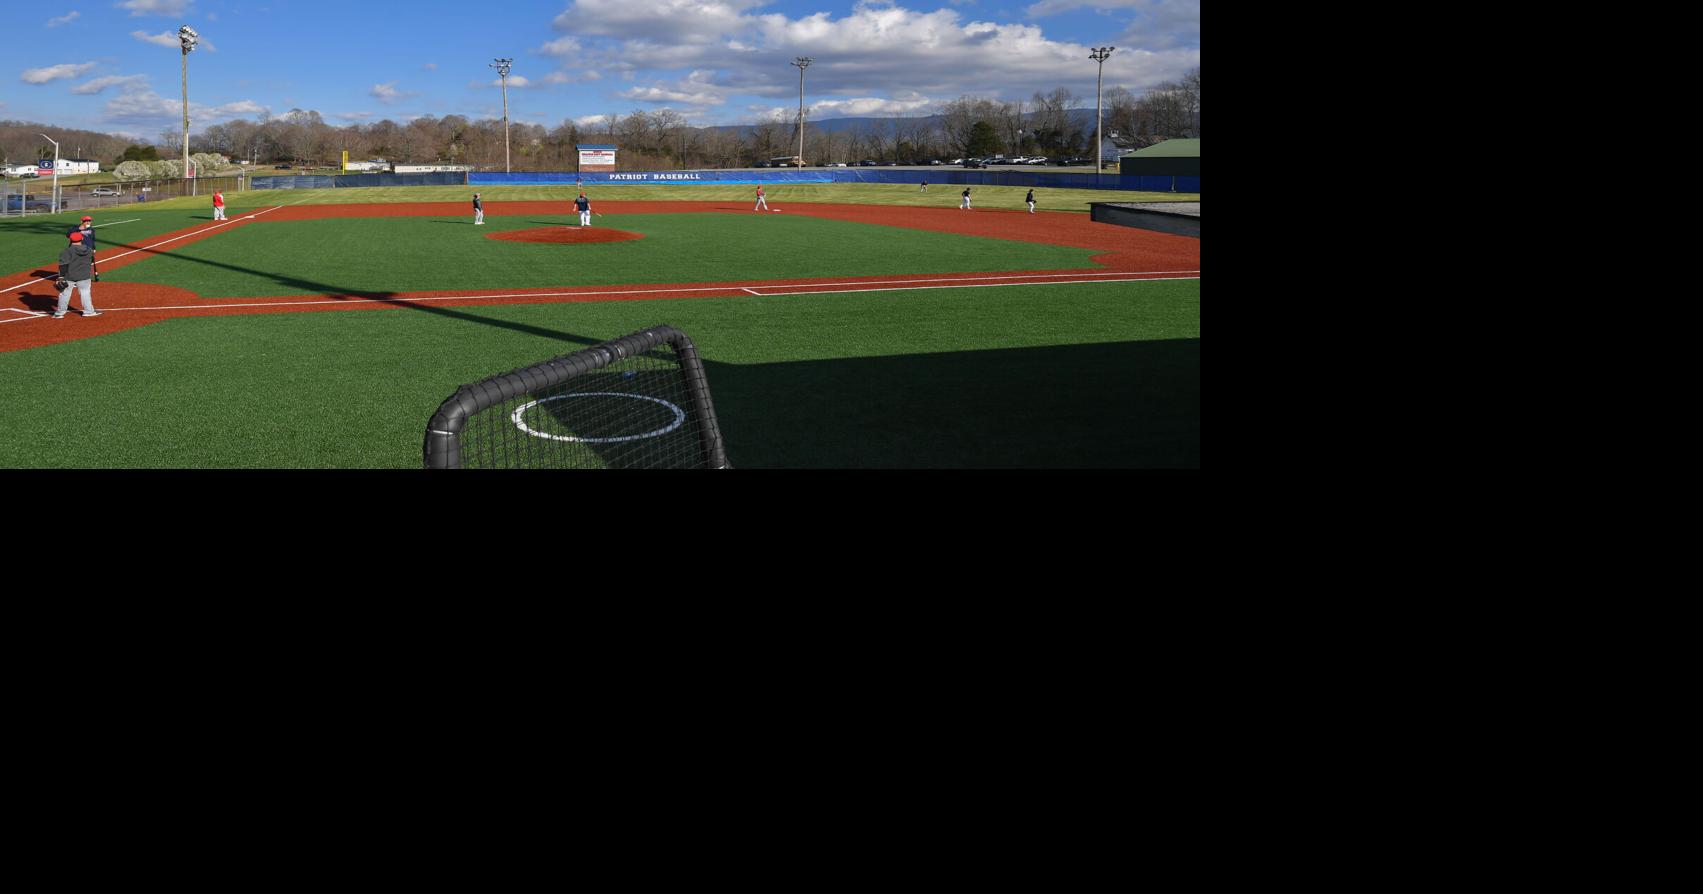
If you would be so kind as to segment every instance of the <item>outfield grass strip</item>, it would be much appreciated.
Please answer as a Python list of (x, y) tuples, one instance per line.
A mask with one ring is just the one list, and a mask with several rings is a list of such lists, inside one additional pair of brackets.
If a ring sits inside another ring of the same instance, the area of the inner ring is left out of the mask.
[[(1098, 282), (1157, 281), (1199, 279), (1198, 271), (1171, 271), (1167, 272), (1133, 272), (1046, 274), (901, 280), (885, 280), (781, 285), (756, 288), (802, 288), (809, 291), (783, 293), (755, 291), (751, 288), (732, 285), (654, 288), (631, 290), (557, 291), (499, 294), (364, 298), (336, 298), (332, 299), (110, 308), (102, 313), (147, 312), (359, 304), (364, 303), (388, 304), (464, 300), (489, 300), (552, 297), (575, 297), (657, 295), (744, 291), (759, 297), (936, 288), (968, 288), (997, 285), (1021, 285), (1090, 284)], [(846, 289), (847, 286), (883, 286), (878, 289)], [(1056, 282), (1032, 282), (1039, 279), (1052, 279)]]
[[(217, 223), (213, 226), (180, 235), (153, 245), (101, 259), (103, 262), (110, 263), (141, 252), (150, 251), (161, 246), (205, 233), (215, 229), (221, 228), (233, 223), (251, 220), (267, 213), (286, 207), (281, 205), (276, 207), (242, 217)], [(0, 294), (12, 291), (16, 291), (37, 283), (50, 281), (45, 278), (37, 278), (12, 287), (0, 289)]]

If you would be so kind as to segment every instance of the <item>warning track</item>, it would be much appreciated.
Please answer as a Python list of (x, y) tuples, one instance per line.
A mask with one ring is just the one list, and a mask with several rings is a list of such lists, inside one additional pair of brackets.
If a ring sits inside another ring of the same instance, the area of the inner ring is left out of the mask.
[[(782, 213), (888, 226), (1096, 249), (1092, 269), (1023, 272), (715, 282), (478, 291), (336, 294), (243, 299), (207, 299), (181, 288), (127, 283), (103, 283), (96, 286), (95, 301), (103, 316), (86, 320), (75, 314), (80, 301), (74, 295), (71, 315), (56, 321), (44, 317), (58, 305), (50, 269), (0, 278), (0, 351), (17, 350), (93, 337), (183, 317), (439, 306), (464, 306), (727, 297), (823, 295), (920, 289), (1036, 286), (1200, 278), (1199, 240), (1092, 222), (1082, 214), (854, 205), (790, 204)], [(104, 273), (237, 227), (272, 221), (465, 215), (462, 202), (398, 205), (278, 206), (214, 225), (165, 234), (122, 254), (100, 259)], [(610, 219), (625, 214), (751, 212), (747, 205), (722, 202), (603, 202), (597, 208)], [(571, 212), (568, 202), (486, 203), (486, 217)]]

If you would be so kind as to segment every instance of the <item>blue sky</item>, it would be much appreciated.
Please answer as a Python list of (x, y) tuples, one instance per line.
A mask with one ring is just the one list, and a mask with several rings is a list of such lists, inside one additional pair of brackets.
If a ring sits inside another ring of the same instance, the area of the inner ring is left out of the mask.
[(18, 3), (8, 15), (8, 39), (0, 81), (0, 117), (151, 139), (180, 121), (180, 62), (174, 32), (186, 23), (201, 33), (205, 44), (189, 57), (192, 127), (311, 108), (336, 125), (452, 113), (477, 118), (502, 115), (493, 58), (513, 57), (508, 96), (513, 120), (553, 126), (569, 119), (588, 124), (605, 114), (672, 108), (694, 124), (745, 123), (797, 105), (797, 55), (811, 56), (805, 96), (813, 118), (928, 114), (963, 94), (1018, 100), (1063, 86), (1092, 103), (1096, 72), (1087, 48), (1108, 45), (1119, 48), (1105, 66), (1106, 85), (1141, 90), (1199, 65), (1199, 0), (636, 0), (510, 0), (489, 4), (327, 2), (321, 0), (99, 0), (70, 9)]

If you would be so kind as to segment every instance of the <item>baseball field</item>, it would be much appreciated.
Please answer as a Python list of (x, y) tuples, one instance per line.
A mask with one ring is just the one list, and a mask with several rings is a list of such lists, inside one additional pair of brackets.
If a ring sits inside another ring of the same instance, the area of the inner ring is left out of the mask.
[(975, 188), (975, 211), (958, 210), (959, 188), (797, 185), (768, 190), (771, 213), (753, 212), (747, 187), (620, 187), (593, 193), (593, 227), (579, 228), (570, 187), (484, 189), (485, 226), (472, 225), (471, 188), (363, 189), (229, 193), (229, 220), (215, 223), (205, 197), (107, 209), (96, 214), (101, 278), (93, 292), (101, 317), (82, 318), (76, 296), (66, 317), (54, 320), (56, 259), (81, 213), (0, 220), (0, 448), (0, 466), (103, 468), (419, 468), (426, 421), (458, 386), (664, 323), (688, 333), (702, 354), (730, 460), (740, 468), (1199, 468), (1200, 240), (1090, 222), (1084, 202), (1109, 197), (1040, 191), (1041, 212), (1027, 214), (1022, 188)]

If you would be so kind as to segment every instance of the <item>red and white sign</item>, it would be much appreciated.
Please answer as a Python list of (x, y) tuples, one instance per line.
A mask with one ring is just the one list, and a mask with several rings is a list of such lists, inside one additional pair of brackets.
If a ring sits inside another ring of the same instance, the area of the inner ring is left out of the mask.
[(580, 166), (606, 166), (613, 167), (616, 163), (616, 150), (594, 150), (580, 149), (579, 154)]

